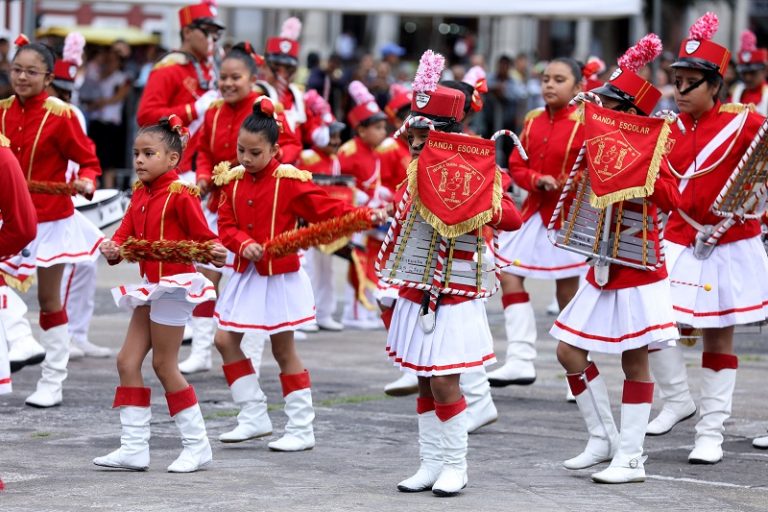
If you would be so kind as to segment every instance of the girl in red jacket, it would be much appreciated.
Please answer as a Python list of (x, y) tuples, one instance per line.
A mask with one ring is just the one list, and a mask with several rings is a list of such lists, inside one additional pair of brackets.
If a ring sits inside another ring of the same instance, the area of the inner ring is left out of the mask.
[[(101, 172), (93, 143), (84, 133), (71, 107), (62, 101), (48, 96), (45, 90), (53, 79), (54, 56), (48, 47), (37, 43), (29, 45), (23, 35), (17, 41), (20, 47), (12, 62), (11, 77), (15, 95), (0, 102), (0, 130), (10, 141), (10, 147), (20, 164), (37, 211), (38, 230), (36, 239), (27, 246), (26, 256), (19, 254), (0, 263), (0, 270), (22, 280), (37, 270), (41, 333), (40, 342), (47, 350), (42, 366), (42, 376), (34, 393), (26, 399), (27, 406), (50, 407), (62, 403), (62, 385), (67, 375), (69, 336), (66, 311), (62, 306), (60, 293), (64, 264), (97, 259), (97, 248), (103, 237), (96, 227), (75, 214), (71, 196), (74, 192), (89, 195), (94, 192), (96, 178)], [(79, 177), (67, 183), (67, 168), (70, 160), (80, 165)]]
[[(642, 270), (614, 263), (608, 266), (606, 277), (590, 268), (585, 282), (557, 318), (549, 334), (560, 340), (557, 349), (557, 358), (567, 373), (567, 380), (587, 427), (589, 440), (583, 452), (563, 463), (564, 467), (572, 470), (588, 468), (610, 460), (609, 467), (591, 476), (594, 481), (602, 483), (641, 482), (645, 480), (643, 444), (652, 402), (654, 386), (650, 374), (647, 349), (673, 346), (678, 335), (671, 303), (669, 278), (664, 264), (655, 270)], [(645, 116), (652, 112), (662, 93), (636, 73), (661, 53), (661, 43), (657, 35), (646, 36), (619, 59), (619, 68), (604, 85), (594, 90), (602, 99), (604, 108)], [(680, 198), (672, 176), (662, 159), (651, 196), (641, 198), (642, 204), (619, 201), (615, 203), (619, 219), (624, 211), (655, 218), (658, 210), (668, 212), (676, 207)], [(617, 429), (611, 410), (607, 388), (594, 362), (589, 362), (588, 355), (592, 351), (620, 355), (625, 376), (621, 409), (621, 430)], [(636, 235), (638, 241), (646, 237), (657, 248), (663, 238), (658, 226)], [(617, 219), (605, 214), (612, 226), (609, 230), (614, 231)], [(646, 153), (660, 150), (634, 144)]]
[[(220, 162), (237, 163), (236, 143), (238, 131), (243, 121), (252, 111), (252, 106), (258, 95), (253, 91), (257, 70), (257, 57), (248, 41), (234, 46), (222, 61), (219, 79), (219, 90), (223, 98), (215, 101), (207, 111), (199, 135), (196, 162), (197, 184), (203, 195), (208, 195), (202, 210), (213, 233), (218, 232), (218, 206), (220, 198), (219, 188), (213, 182), (213, 167)], [(193, 312), (191, 324), (193, 332), (190, 356), (178, 365), (182, 373), (188, 374), (206, 371), (211, 368), (211, 350), (216, 327), (213, 317), (216, 302), (211, 301), (200, 304)], [(210, 265), (198, 266), (201, 273), (211, 280), (217, 289), (223, 272)], [(262, 337), (253, 337), (253, 342), (259, 345), (253, 349), (260, 361), (264, 341)]]
[(546, 230), (565, 181), (571, 170), (583, 141), (583, 125), (574, 119), (575, 108), (567, 104), (581, 90), (582, 75), (580, 66), (571, 58), (557, 58), (550, 62), (542, 76), (543, 95), (546, 106), (527, 113), (521, 139), (529, 158), (525, 162), (516, 150), (512, 152), (509, 162), (509, 170), (515, 183), (529, 193), (521, 211), (525, 223), (519, 231), (502, 233), (499, 238), (499, 258), (504, 267), (501, 279), (507, 344), (506, 363), (488, 374), (491, 386), (524, 385), (533, 383), (536, 378), (534, 363), (537, 354), (535, 346), (537, 335), (534, 311), (524, 284), (525, 278), (556, 279), (557, 301), (562, 310), (578, 289), (579, 278), (586, 270), (585, 257), (551, 246)]
[[(168, 468), (168, 472), (192, 472), (209, 463), (212, 456), (201, 411), (194, 390), (179, 371), (177, 361), (185, 324), (197, 304), (215, 298), (214, 286), (190, 264), (146, 259), (139, 261), (139, 271), (145, 282), (139, 285), (124, 285), (112, 290), (116, 305), (134, 309), (124, 343), (117, 357), (120, 384), (116, 389), (113, 407), (121, 407), (120, 417), (123, 428), (120, 448), (105, 456), (92, 460), (98, 466), (144, 471), (149, 466), (150, 408), (150, 388), (145, 386), (141, 370), (143, 362), (151, 349), (153, 369), (164, 387), (169, 411), (182, 435), (183, 451)], [(111, 265), (121, 262), (120, 246), (130, 237), (146, 242), (169, 241), (216, 241), (216, 235), (210, 231), (201, 209), (197, 187), (179, 179), (177, 167), (182, 153), (182, 122), (177, 116), (161, 119), (159, 124), (140, 129), (134, 144), (134, 164), (139, 180), (134, 187), (134, 193), (124, 218), (111, 240), (101, 243), (100, 250)], [(213, 243), (211, 251), (214, 263), (222, 266), (227, 252), (219, 243)]]
[[(681, 45), (677, 61), (673, 65), (675, 73), (675, 99), (681, 111), (680, 118), (686, 129), (685, 135), (674, 125), (669, 140), (669, 162), (677, 177), (682, 198), (679, 207), (671, 213), (665, 232), (667, 243), (667, 264), (672, 280), (672, 298), (677, 322), (703, 330), (700, 419), (696, 425), (695, 446), (687, 458), (691, 464), (715, 464), (723, 458), (722, 448), (724, 423), (730, 416), (738, 362), (733, 345), (734, 326), (763, 321), (768, 315), (768, 258), (761, 243), (759, 220), (740, 220), (722, 233), (717, 226), (723, 221), (710, 210), (716, 198), (758, 132), (764, 118), (741, 104), (721, 104), (718, 98), (730, 56), (729, 50), (711, 41), (718, 25), (717, 16), (708, 12), (691, 27), (689, 37)], [(679, 348), (673, 348), (656, 353), (652, 359), (653, 372), (665, 401), (663, 410), (649, 426), (649, 433), (660, 434), (668, 432), (676, 423), (694, 415), (696, 408), (688, 389), (685, 362)], [(707, 243), (713, 228), (720, 236), (716, 244)]]
[[(314, 222), (342, 216), (355, 209), (341, 200), (332, 198), (322, 188), (313, 184), (311, 173), (277, 161), (279, 129), (272, 100), (264, 96), (258, 99), (250, 116), (244, 122), (237, 138), (237, 155), (241, 165), (219, 174), (216, 179), (222, 186), (222, 198), (219, 207), (219, 232), (226, 247), (234, 253), (234, 272), (217, 304), (215, 315), (219, 328), (214, 340), (224, 362), (223, 370), (235, 402), (241, 406), (237, 428), (220, 436), (221, 442), (239, 442), (271, 434), (272, 426), (267, 413), (267, 404), (250, 359), (245, 358), (240, 345), (244, 332), (261, 332), (270, 335), (273, 354), (280, 367), (280, 377), (288, 420), (283, 437), (268, 444), (274, 451), (299, 451), (313, 448), (315, 443), (312, 424), (314, 418), (309, 375), (296, 352), (293, 331), (315, 321), (314, 303), (310, 280), (300, 265), (297, 253), (277, 258), (263, 252), (263, 244), (284, 232), (294, 229), (299, 218)], [(374, 221), (383, 220), (384, 212), (376, 211)]]

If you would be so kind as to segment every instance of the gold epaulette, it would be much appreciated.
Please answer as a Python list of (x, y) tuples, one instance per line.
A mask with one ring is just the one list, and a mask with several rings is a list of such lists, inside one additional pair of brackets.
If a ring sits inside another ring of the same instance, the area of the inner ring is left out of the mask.
[(277, 167), (273, 174), (275, 178), (287, 178), (296, 179), (305, 182), (312, 180), (312, 173), (308, 171), (299, 169), (289, 164), (282, 164)]
[(8, 138), (1, 134), (0, 135), (0, 147), (10, 147), (10, 142)]
[(0, 109), (8, 109), (12, 105), (15, 100), (15, 95), (13, 95), (9, 97), (2, 100), (0, 100)]
[(184, 53), (178, 52), (171, 52), (166, 55), (162, 58), (153, 66), (153, 70), (174, 65), (186, 65), (189, 61), (188, 57)]
[(186, 181), (182, 180), (176, 180), (169, 185), (167, 189), (169, 193), (179, 193), (186, 192), (191, 195), (198, 197), (200, 196), (200, 189), (195, 185)]
[(145, 187), (144, 186), (143, 182), (140, 180), (136, 180), (132, 186), (132, 191), (134, 192), (141, 188)]
[(231, 169), (231, 165), (229, 161), (222, 161), (213, 168), (213, 183), (218, 186), (223, 186), (235, 179), (240, 179), (244, 176), (245, 170), (244, 166), (239, 165)]
[(352, 139), (342, 144), (338, 151), (339, 154), (345, 156), (351, 156), (357, 152), (357, 148), (356, 141)]
[(214, 109), (218, 109), (222, 107), (224, 103), (224, 100), (220, 98), (221, 99), (214, 100), (211, 104), (209, 108)]
[(545, 112), (545, 108), (543, 107), (539, 107), (528, 112), (525, 117), (524, 119), (524, 123), (526, 123), (536, 118)]
[(50, 96), (44, 101), (43, 108), (47, 110), (52, 114), (57, 116), (70, 118), (72, 115), (72, 106), (69, 104), (57, 98)]
[(317, 154), (317, 152), (311, 149), (307, 149), (302, 151), (300, 155), (300, 159), (303, 165), (313, 165), (320, 161), (321, 159), (320, 155)]
[(31, 288), (35, 281), (35, 277), (36, 276), (32, 275), (23, 280), (21, 280), (2, 271), (0, 271), (0, 279), (4, 280), (6, 285), (20, 292), (25, 293)]
[(391, 137), (387, 137), (376, 149), (376, 152), (382, 154), (387, 153), (393, 151), (397, 149), (397, 143), (395, 139)]
[(748, 110), (751, 112), (755, 112), (755, 107), (753, 104), (733, 103), (723, 103), (719, 109), (719, 113), (733, 113), (738, 114)]

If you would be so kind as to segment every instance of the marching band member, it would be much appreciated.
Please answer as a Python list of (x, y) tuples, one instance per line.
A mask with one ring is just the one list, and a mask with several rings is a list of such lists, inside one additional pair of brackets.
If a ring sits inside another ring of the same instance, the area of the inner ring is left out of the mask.
[[(145, 385), (141, 370), (143, 362), (151, 349), (153, 368), (164, 389), (169, 412), (181, 434), (183, 449), (178, 458), (167, 468), (168, 472), (187, 473), (195, 471), (211, 462), (212, 454), (202, 414), (195, 393), (178, 369), (178, 353), (181, 345), (184, 326), (196, 305), (215, 296), (214, 286), (189, 263), (140, 258), (139, 269), (145, 283), (137, 285), (123, 285), (112, 290), (116, 304), (133, 310), (125, 340), (116, 360), (121, 384), (116, 389), (113, 407), (119, 407), (122, 427), (121, 447), (107, 455), (93, 459), (94, 465), (140, 471), (147, 470), (150, 460), (149, 447), (151, 411), (150, 404), (151, 389)], [(173, 114), (157, 124), (140, 128), (134, 143), (134, 167), (139, 179), (124, 219), (112, 238), (102, 243), (99, 249), (111, 265), (119, 263), (125, 254), (120, 248), (135, 239), (139, 242), (159, 243), (196, 241), (210, 243), (209, 253), (214, 264), (224, 265), (226, 250), (216, 242), (216, 235), (210, 231), (201, 209), (198, 188), (178, 178), (177, 166), (182, 157), (184, 130), (181, 119)]]
[[(28, 190), (26, 181), (16, 158), (9, 148), (10, 142), (6, 137), (0, 135), (0, 174), (3, 178), (3, 187), (0, 187), (0, 212), (2, 219), (0, 226), (0, 259), (12, 256), (21, 250), (35, 238), (37, 229), (36, 212)], [(6, 333), (7, 329), (4, 317), (0, 314), (0, 395), (10, 393), (12, 389), (12, 383)], [(6, 308), (9, 302), (7, 294), (10, 289), (5, 283), (4, 279), (0, 275), (0, 311)], [(0, 491), (4, 490), (4, 483), (0, 478)]]
[(757, 40), (755, 34), (749, 30), (745, 30), (741, 36), (741, 47), (737, 55), (738, 62), (737, 67), (741, 81), (736, 83), (731, 91), (731, 101), (735, 103), (752, 104), (757, 112), (764, 116), (768, 115), (768, 83), (766, 83), (766, 67), (768, 63), (768, 50), (757, 47)]
[[(237, 135), (243, 121), (252, 111), (253, 105), (258, 95), (252, 88), (256, 80), (257, 65), (261, 60), (248, 41), (235, 45), (222, 60), (218, 85), (222, 98), (212, 103), (205, 115), (203, 124), (199, 132), (198, 152), (196, 162), (197, 184), (202, 194), (210, 196), (202, 207), (211, 231), (218, 232), (218, 205), (220, 201), (220, 190), (213, 181), (213, 169), (217, 163), (226, 161), (235, 164), (237, 160)], [(211, 370), (211, 352), (216, 326), (214, 318), (215, 300), (199, 304), (193, 312), (191, 323), (193, 334), (190, 355), (178, 365), (182, 373), (189, 374)], [(254, 367), (259, 368), (264, 341), (262, 336), (251, 336), (250, 340), (255, 346), (250, 347), (249, 356), (254, 357)], [(198, 267), (200, 272), (213, 282), (217, 290), (222, 276), (221, 270), (210, 265)]]
[[(47, 351), (42, 366), (42, 375), (35, 392), (26, 399), (27, 406), (50, 407), (62, 403), (62, 383), (66, 379), (69, 354), (69, 334), (67, 313), (62, 306), (60, 292), (64, 264), (98, 258), (98, 245), (103, 238), (101, 232), (75, 213), (70, 196), (74, 191), (89, 196), (94, 192), (96, 178), (101, 172), (92, 142), (85, 135), (71, 107), (62, 101), (48, 95), (45, 89), (53, 81), (54, 56), (49, 48), (39, 43), (30, 44), (23, 36), (16, 41), (21, 45), (12, 62), (11, 79), (16, 94), (0, 103), (0, 129), (7, 138), (26, 175), (39, 222), (37, 239), (26, 249), (29, 255), (21, 254), (0, 263), (0, 269), (9, 274), (25, 278), (36, 265), (38, 281), (38, 300), (40, 304), (40, 325), (43, 331), (39, 341)], [(67, 181), (67, 165), (70, 160), (80, 165), (78, 177)]]
[[(610, 460), (609, 467), (591, 476), (598, 483), (624, 483), (645, 481), (643, 444), (653, 397), (653, 384), (649, 373), (648, 347), (667, 347), (678, 339), (669, 291), (669, 282), (660, 244), (662, 239), (660, 223), (646, 220), (657, 218), (657, 210), (670, 211), (681, 200), (675, 183), (662, 158), (669, 129), (661, 119), (645, 120), (639, 117), (650, 115), (662, 93), (639, 76), (638, 71), (662, 53), (661, 40), (654, 34), (648, 34), (619, 59), (618, 68), (609, 81), (592, 92), (600, 95), (605, 109), (589, 105), (584, 109), (586, 169), (581, 172), (592, 188), (590, 203), (594, 204), (599, 190), (601, 203), (595, 206), (599, 216), (596, 238), (615, 232), (616, 242), (602, 242), (611, 246), (615, 263), (597, 263), (589, 270), (585, 282), (557, 318), (549, 334), (560, 341), (557, 348), (558, 360), (567, 372), (567, 380), (587, 427), (589, 439), (583, 453), (562, 463), (566, 469), (584, 469)], [(621, 409), (621, 430), (617, 430), (611, 411), (607, 387), (594, 362), (589, 362), (588, 355), (593, 352), (620, 354), (625, 376)], [(645, 262), (653, 250), (657, 265), (652, 269), (626, 266), (617, 255), (626, 237), (632, 237), (634, 246), (624, 252), (639, 251), (638, 261)], [(576, 195), (563, 222), (566, 233), (572, 233), (583, 208)], [(639, 227), (627, 228), (635, 214), (642, 220)]]
[[(672, 281), (672, 296), (677, 322), (703, 330), (700, 418), (696, 425), (695, 445), (687, 460), (694, 464), (714, 464), (722, 459), (724, 423), (730, 416), (738, 361), (733, 349), (734, 326), (761, 321), (768, 317), (768, 259), (760, 239), (760, 226), (758, 220), (744, 220), (732, 225), (714, 245), (708, 240), (722, 220), (709, 210), (724, 185), (755, 137), (764, 118), (741, 104), (721, 104), (718, 97), (730, 56), (729, 51), (711, 40), (718, 27), (717, 16), (708, 12), (692, 26), (679, 51), (678, 59), (673, 65), (675, 73), (675, 97), (686, 134), (674, 127), (670, 139), (669, 165), (678, 178), (682, 199), (680, 206), (672, 212), (665, 230), (667, 246), (667, 264)], [(652, 368), (664, 402), (664, 407), (659, 415), (648, 427), (663, 434), (692, 413), (684, 360), (678, 349), (674, 348), (654, 354)]]
[[(311, 285), (295, 251), (281, 258), (264, 252), (264, 243), (294, 228), (299, 217), (311, 222), (340, 217), (355, 210), (350, 204), (333, 198), (311, 181), (311, 173), (277, 161), (279, 127), (274, 105), (268, 97), (262, 95), (253, 106), (253, 113), (242, 123), (237, 142), (239, 166), (228, 170), (219, 169), (217, 180), (223, 188), (219, 212), (219, 231), (225, 246), (235, 254), (233, 275), (217, 304), (215, 316), (219, 327), (214, 341), (224, 361), (223, 369), (234, 400), (241, 407), (236, 428), (219, 436), (221, 442), (240, 442), (271, 434), (272, 426), (268, 416), (266, 400), (252, 366), (239, 347), (244, 332), (262, 332), (270, 335), (273, 354), (280, 368), (280, 378), (288, 420), (283, 437), (267, 445), (273, 451), (299, 451), (311, 449), (315, 444), (313, 428), (314, 413), (309, 375), (295, 349), (293, 330), (316, 321)], [(383, 217), (383, 212), (375, 212), (375, 221)]]
[[(331, 112), (330, 105), (314, 90), (308, 90), (305, 95), (305, 104), (319, 124), (311, 131), (312, 147), (301, 152), (297, 166), (316, 175), (341, 176), (341, 167), (337, 153), (341, 145), (341, 132), (347, 125), (336, 120)], [(328, 254), (319, 248), (310, 248), (305, 254), (305, 263), (315, 297), (317, 328), (332, 331), (343, 331), (343, 324), (333, 319), (337, 301), (334, 289), (333, 254)]]
[(534, 363), (537, 354), (535, 344), (537, 333), (534, 311), (524, 284), (526, 278), (555, 279), (557, 300), (561, 311), (578, 290), (580, 276), (586, 271), (585, 257), (552, 246), (547, 236), (546, 227), (558, 201), (565, 180), (573, 165), (583, 141), (583, 125), (574, 119), (575, 107), (568, 106), (570, 99), (580, 92), (583, 80), (580, 65), (571, 58), (555, 58), (548, 64), (542, 76), (542, 84), (545, 106), (531, 111), (526, 115), (521, 141), (529, 156), (526, 163), (515, 150), (510, 154), (509, 171), (515, 184), (529, 192), (522, 209), (524, 224), (519, 231), (500, 235), (498, 259), (505, 265), (502, 271), (502, 284), (507, 353), (504, 365), (490, 372), (488, 376), (491, 386), (526, 385), (533, 383), (536, 378)]
[[(356, 188), (360, 191), (364, 203), (372, 207), (380, 207), (391, 202), (392, 191), (381, 183), (384, 172), (382, 166), (382, 155), (377, 150), (386, 137), (386, 115), (378, 106), (373, 96), (360, 81), (352, 81), (349, 86), (349, 93), (355, 105), (348, 114), (348, 121), (355, 135), (339, 148), (339, 160), (342, 173), (354, 176), (356, 180)], [(374, 263), (384, 236), (379, 229), (366, 233), (356, 234), (353, 238), (353, 245), (361, 248), (353, 250), (349, 273), (348, 300), (344, 307), (343, 320), (344, 325), (361, 329), (376, 329), (382, 326), (376, 306), (376, 295), (381, 292), (379, 281), (375, 274)]]
[[(419, 492), (431, 489), (437, 496), (452, 496), (467, 485), (467, 424), (466, 403), (459, 386), (460, 377), (464, 372), (475, 370), (493, 361), (492, 339), (482, 301), (459, 295), (438, 295), (435, 301), (431, 292), (402, 286), (393, 311), (387, 341), (387, 350), (395, 365), (419, 376), (419, 396), (417, 404), (421, 466), (415, 475), (397, 484), (401, 492)], [(464, 112), (465, 94), (459, 90), (438, 85), (444, 62), (443, 57), (427, 51), (422, 57), (414, 82), (414, 92), (411, 114), (429, 118), (435, 129), (447, 133), (461, 133)], [(485, 219), (485, 213), (490, 213), (490, 223), (501, 229), (516, 229), (521, 225), (520, 217), (511, 200), (502, 194), (499, 186), (498, 200), (478, 218)], [(414, 160), (411, 168), (426, 172), (418, 167), (422, 152), (429, 139), (429, 127), (418, 120), (408, 126), (408, 140)], [(396, 218), (404, 216), (414, 203), (403, 199), (398, 207)], [(416, 193), (412, 186), (405, 184), (398, 190), (397, 197), (404, 198), (406, 193)], [(466, 174), (461, 182), (468, 186), (471, 180)], [(467, 147), (479, 140), (467, 137)], [(429, 302), (429, 314), (423, 312), (425, 301)], [(434, 323), (427, 327), (422, 321), (425, 317)], [(491, 172), (499, 173), (492, 160)], [(454, 147), (445, 141), (443, 147)], [(501, 181), (498, 174), (493, 182)]]
[[(406, 170), (411, 161), (410, 150), (407, 142), (403, 136), (397, 137), (389, 136), (375, 149), (382, 154), (383, 161), (382, 166), (382, 184), (391, 190), (396, 190), (406, 177)], [(394, 131), (402, 125), (409, 115), (412, 98), (412, 92), (402, 85), (395, 83), (390, 86), (390, 98), (384, 109), (389, 125), (388, 130)]]
[(268, 96), (274, 105), (278, 106), (278, 115), (283, 127), (279, 137), (280, 152), (279, 157), (281, 162), (291, 164), (297, 161), (302, 150), (304, 141), (308, 141), (310, 136), (309, 130), (314, 124), (304, 102), (302, 90), (295, 84), (291, 82), (297, 70), (300, 45), (298, 41), (301, 33), (302, 25), (298, 18), (292, 17), (284, 20), (279, 37), (268, 37), (265, 52), (265, 59), (268, 71), (266, 79), (257, 81), (257, 85), (264, 95)]

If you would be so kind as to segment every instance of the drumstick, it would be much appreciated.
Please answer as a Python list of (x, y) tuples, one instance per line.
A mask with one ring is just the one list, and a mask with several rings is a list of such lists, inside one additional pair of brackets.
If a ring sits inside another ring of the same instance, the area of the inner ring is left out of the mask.
[(712, 285), (708, 283), (704, 284), (692, 283), (678, 280), (670, 279), (670, 283), (680, 285), (696, 287), (701, 288), (708, 292), (712, 290)]

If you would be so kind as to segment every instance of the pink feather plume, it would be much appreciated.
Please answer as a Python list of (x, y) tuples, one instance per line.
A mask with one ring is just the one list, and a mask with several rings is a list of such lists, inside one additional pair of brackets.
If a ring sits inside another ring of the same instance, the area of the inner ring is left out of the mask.
[(326, 100), (314, 89), (309, 89), (304, 96), (305, 103), (312, 113), (322, 117), (323, 116), (331, 111), (330, 107)]
[(689, 39), (702, 40), (710, 40), (718, 30), (719, 22), (717, 15), (712, 12), (707, 12), (697, 20), (689, 29)]
[(362, 82), (355, 80), (349, 84), (348, 90), (350, 95), (353, 99), (356, 105), (363, 105), (375, 100), (374, 96), (371, 94), (367, 88)]
[(394, 83), (390, 85), (389, 92), (390, 98), (394, 98), (394, 97), (399, 95), (408, 93), (409, 89), (401, 84), (399, 83)]
[(650, 33), (644, 37), (633, 46), (628, 49), (618, 60), (618, 65), (622, 68), (629, 71), (636, 72), (650, 62), (660, 55), (663, 49), (661, 41), (656, 34)]
[(486, 78), (486, 72), (482, 67), (478, 66), (473, 66), (467, 71), (462, 80), (463, 82), (475, 87), (478, 81)]
[(440, 79), (445, 65), (445, 59), (442, 55), (427, 49), (421, 57), (417, 71), (413, 81), (413, 90), (416, 92), (431, 92), (435, 90)]
[(283, 22), (280, 35), (281, 38), (285, 38), (293, 40), (298, 40), (300, 36), (302, 27), (302, 23), (298, 18), (294, 17), (290, 17)]
[(744, 30), (740, 37), (740, 52), (753, 52), (757, 50), (757, 40), (756, 36), (752, 31), (748, 30)]
[(83, 61), (82, 56), (86, 42), (84, 36), (78, 32), (71, 32), (66, 36), (62, 53), (64, 61), (75, 63), (78, 67), (81, 66)]

